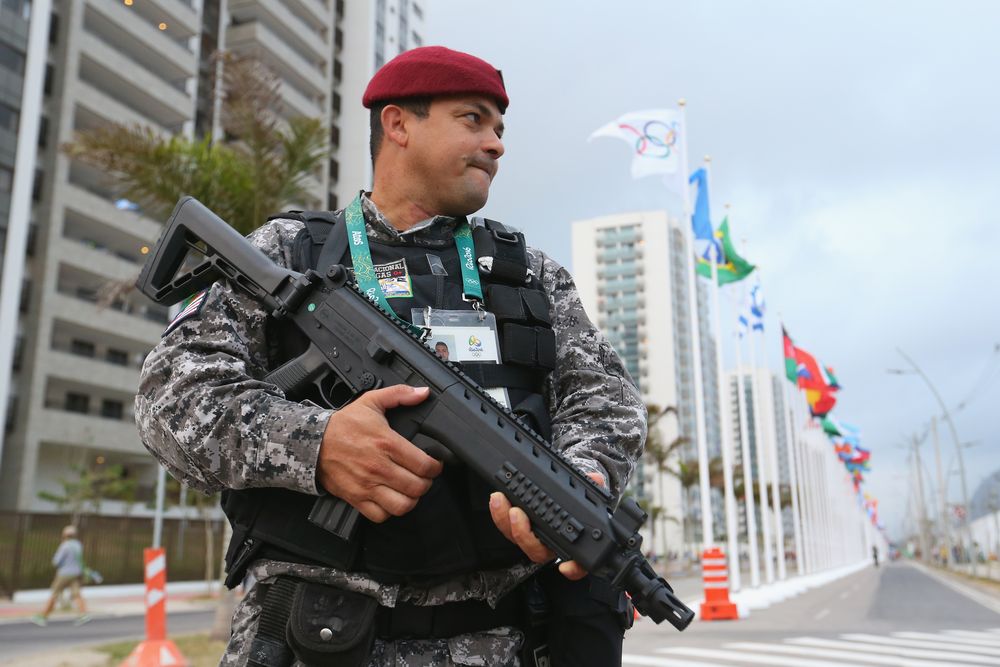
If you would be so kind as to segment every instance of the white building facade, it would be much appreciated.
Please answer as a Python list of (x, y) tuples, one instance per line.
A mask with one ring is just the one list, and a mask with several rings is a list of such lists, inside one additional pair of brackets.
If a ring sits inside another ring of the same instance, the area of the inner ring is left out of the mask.
[[(12, 224), (31, 224), (23, 270), (0, 285), (20, 302), (14, 322), (5, 323), (4, 333), (13, 338), (10, 383), (0, 385), (0, 399), (8, 402), (0, 468), (0, 510), (51, 511), (57, 507), (38, 493), (62, 494), (61, 480), (74, 478), (73, 467), (119, 466), (139, 484), (138, 499), (151, 499), (157, 466), (139, 441), (131, 411), (142, 361), (167, 324), (168, 312), (134, 291), (110, 299), (110, 308), (97, 303), (111, 281), (133, 282), (163, 225), (124, 202), (107, 176), (58, 151), (78, 131), (114, 123), (139, 124), (163, 135), (220, 137), (213, 54), (218, 48), (258, 57), (279, 77), (284, 118), (300, 115), (321, 118), (330, 129), (330, 157), (307, 180), (307, 197), (289, 208), (323, 209), (344, 206), (357, 189), (370, 185), (368, 112), (360, 106), (363, 88), (380, 63), (423, 41), (424, 5), (414, 0), (124, 0), (55, 0), (49, 12), (34, 12), (27, 0), (3, 0), (0, 14), (0, 178), (0, 231)], [(49, 33), (32, 197), (28, 220), (9, 221), (9, 191), (13, 162), (29, 15)], [(125, 511), (125, 507), (105, 502), (104, 512)]]
[[(573, 273), (583, 304), (594, 323), (603, 331), (622, 358), (647, 403), (661, 408), (674, 407), (677, 415), (667, 415), (658, 422), (658, 437), (665, 447), (681, 436), (687, 440), (664, 465), (677, 472), (679, 461), (696, 461), (696, 431), (690, 316), (686, 235), (681, 224), (662, 210), (611, 215), (572, 223)], [(631, 492), (649, 508), (659, 508), (653, 535), (646, 535), (657, 554), (682, 554), (688, 544), (700, 541), (700, 506), (696, 487), (683, 490), (677, 475), (661, 470), (650, 456), (645, 456), (630, 485)], [(707, 436), (711, 455), (719, 454), (719, 410), (715, 380), (715, 349), (708, 322), (706, 285), (698, 284), (698, 300), (706, 412)], [(721, 518), (721, 503), (713, 502), (719, 522)]]

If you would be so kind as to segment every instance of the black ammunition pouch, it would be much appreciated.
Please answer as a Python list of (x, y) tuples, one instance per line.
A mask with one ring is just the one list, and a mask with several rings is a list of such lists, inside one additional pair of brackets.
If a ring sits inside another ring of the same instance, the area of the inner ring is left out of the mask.
[(377, 600), (369, 596), (314, 582), (305, 582), (283, 575), (270, 584), (258, 584), (264, 589), (257, 632), (252, 641), (248, 662), (249, 667), (288, 667), (296, 659), (307, 666), (340, 667), (362, 667), (368, 663), (374, 641)]
[(327, 667), (362, 667), (368, 663), (375, 637), (375, 619), (378, 606), (377, 600), (369, 596), (318, 583), (304, 582), (298, 586), (287, 625), (287, 642), (296, 657), (305, 664)]

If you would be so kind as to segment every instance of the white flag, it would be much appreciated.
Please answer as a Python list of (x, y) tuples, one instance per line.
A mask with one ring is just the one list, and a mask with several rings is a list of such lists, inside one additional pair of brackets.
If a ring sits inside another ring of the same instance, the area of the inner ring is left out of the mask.
[(671, 109), (655, 109), (628, 113), (600, 128), (590, 136), (589, 140), (602, 137), (618, 138), (628, 144), (632, 151), (631, 176), (636, 179), (654, 175), (662, 175), (666, 184), (686, 201), (688, 200), (688, 183), (684, 144), (685, 138), (684, 117), (682, 111)]

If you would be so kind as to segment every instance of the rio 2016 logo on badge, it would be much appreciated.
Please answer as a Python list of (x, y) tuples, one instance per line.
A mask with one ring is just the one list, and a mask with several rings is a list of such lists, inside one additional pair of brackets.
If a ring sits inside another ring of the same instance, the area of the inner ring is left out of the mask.
[(468, 351), (473, 358), (478, 358), (482, 356), (483, 352), (483, 342), (474, 334), (469, 336), (468, 341)]

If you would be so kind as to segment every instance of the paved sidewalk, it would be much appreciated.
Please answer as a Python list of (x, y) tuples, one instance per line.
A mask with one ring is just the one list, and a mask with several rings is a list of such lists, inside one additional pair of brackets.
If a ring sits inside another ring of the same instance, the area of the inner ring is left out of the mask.
[[(81, 591), (90, 617), (113, 617), (145, 614), (144, 585), (120, 586), (85, 586)], [(178, 582), (167, 585), (167, 597), (168, 613), (202, 610), (213, 608), (217, 595), (210, 594), (205, 582)], [(41, 612), (49, 596), (49, 590), (40, 589), (18, 592), (13, 600), (0, 598), (0, 624), (20, 623)], [(79, 615), (74, 608), (62, 610), (58, 605), (49, 620), (73, 620)], [(216, 594), (219, 586), (214, 586)]]

